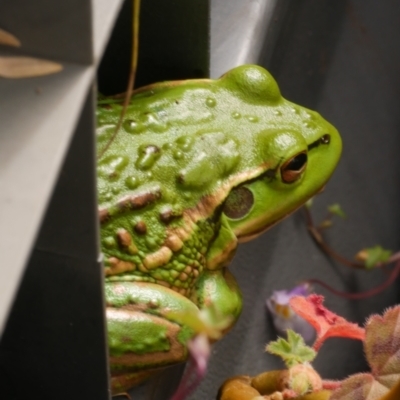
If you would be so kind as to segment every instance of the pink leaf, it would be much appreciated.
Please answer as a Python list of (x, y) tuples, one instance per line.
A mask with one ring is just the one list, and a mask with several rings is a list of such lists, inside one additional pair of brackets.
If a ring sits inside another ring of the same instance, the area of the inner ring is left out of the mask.
[(364, 340), (365, 336), (365, 330), (356, 324), (352, 323), (330, 311), (323, 306), (323, 296), (312, 294), (307, 297), (295, 297), (290, 300), (290, 304), (292, 308), (296, 313), (307, 321), (313, 326), (317, 333), (317, 338), (313, 346), (315, 350), (318, 350), (326, 339), (330, 337), (339, 337)]
[(372, 372), (371, 374), (360, 374), (354, 375), (343, 381), (341, 387), (333, 392), (330, 400), (398, 400), (400, 397), (400, 307), (396, 306), (387, 310), (382, 316), (374, 315), (369, 318), (366, 324), (364, 346), (366, 357), (370, 365)]
[(377, 400), (389, 392), (388, 388), (377, 382), (371, 374), (363, 373), (361, 374), (356, 374), (343, 381), (341, 387), (333, 392), (329, 400)]
[(364, 346), (366, 357), (371, 367), (372, 373), (380, 382), (386, 386), (391, 387), (400, 380), (400, 307), (389, 308), (382, 316), (374, 315), (369, 318), (366, 324), (366, 336)]

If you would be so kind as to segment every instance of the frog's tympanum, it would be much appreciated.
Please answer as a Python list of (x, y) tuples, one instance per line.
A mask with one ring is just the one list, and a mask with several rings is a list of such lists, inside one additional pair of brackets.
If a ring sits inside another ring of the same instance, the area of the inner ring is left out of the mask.
[[(186, 341), (194, 334), (188, 327), (182, 326), (168, 318), (169, 311), (197, 314), (200, 310), (211, 306), (220, 317), (232, 317), (232, 325), (239, 315), (242, 305), (240, 290), (227, 268), (239, 243), (251, 240), (301, 206), (307, 200), (322, 189), (334, 170), (341, 153), (341, 140), (337, 130), (317, 113), (284, 100), (273, 77), (260, 66), (245, 65), (232, 70), (217, 80), (198, 80), (158, 83), (136, 91), (128, 107), (122, 126), (115, 139), (98, 162), (98, 187), (100, 204), (101, 238), (104, 266), (109, 348), (113, 390), (120, 393), (156, 369), (184, 361), (187, 356)], [(122, 109), (121, 104), (111, 103), (99, 107), (98, 145), (101, 150), (112, 136)]]

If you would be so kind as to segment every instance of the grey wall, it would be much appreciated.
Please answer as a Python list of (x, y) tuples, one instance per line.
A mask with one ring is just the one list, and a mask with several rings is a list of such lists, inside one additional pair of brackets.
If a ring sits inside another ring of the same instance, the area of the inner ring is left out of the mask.
[[(399, 232), (400, 210), (400, 160), (398, 153), (400, 146), (400, 24), (400, 3), (395, 0), (381, 2), (360, 0), (344, 1), (299, 0), (290, 3), (285, 14), (272, 18), (272, 32), (278, 40), (264, 48), (259, 60), (275, 75), (284, 97), (317, 110), (337, 127), (342, 134), (344, 146), (343, 157), (337, 170), (323, 193), (315, 201), (315, 215), (323, 218), (326, 205), (336, 202), (340, 203), (348, 215), (347, 220), (338, 222), (328, 233), (329, 242), (340, 252), (351, 258), (360, 248), (380, 244), (396, 251), (400, 246)], [(287, 288), (306, 278), (319, 278), (342, 291), (364, 291), (384, 281), (387, 276), (383, 271), (367, 272), (354, 271), (330, 261), (318, 250), (307, 234), (300, 211), (251, 243), (242, 245), (230, 268), (237, 278), (244, 293), (244, 311), (238, 323), (225, 339), (215, 345), (207, 377), (190, 400), (214, 399), (219, 386), (227, 377), (237, 374), (254, 374), (282, 366), (277, 358), (263, 353), (264, 344), (276, 337), (265, 311), (264, 302), (272, 290)], [(330, 339), (323, 347), (314, 364), (325, 378), (342, 378), (354, 372), (366, 370), (361, 345), (355, 341)], [(385, 308), (399, 301), (398, 283), (378, 295), (361, 301), (350, 301), (333, 296), (317, 286), (316, 291), (325, 295), (327, 306), (352, 321), (362, 323), (371, 312), (382, 312)], [(226, 26), (245, 24), (240, 15), (233, 10), (227, 14)], [(232, 46), (231, 51), (239, 51)]]

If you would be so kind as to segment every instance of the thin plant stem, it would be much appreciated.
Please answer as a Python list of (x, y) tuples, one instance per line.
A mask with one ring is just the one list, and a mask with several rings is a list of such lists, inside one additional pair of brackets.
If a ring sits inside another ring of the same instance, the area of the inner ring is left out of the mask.
[(134, 87), (137, 69), (139, 48), (139, 33), (140, 11), (140, 6), (141, 0), (133, 0), (133, 13), (132, 40), (132, 44), (131, 69), (128, 82), (128, 87), (124, 99), (123, 108), (114, 132), (111, 137), (103, 148), (100, 152), (98, 156), (99, 159), (104, 155), (111, 145), (115, 139), (122, 125), (123, 119), (125, 115)]
[[(400, 273), (400, 252), (397, 252), (390, 257), (388, 261), (377, 264), (376, 267), (382, 267), (397, 262), (386, 281), (372, 289), (363, 292), (355, 293), (350, 293), (337, 290), (326, 283), (318, 279), (307, 279), (304, 283), (320, 285), (335, 295), (345, 298), (355, 300), (367, 298), (380, 293), (392, 284), (396, 279)], [(365, 265), (350, 260), (338, 253), (329, 246), (324, 239), (319, 228), (314, 223), (311, 213), (307, 207), (304, 206), (307, 228), (311, 236), (323, 252), (333, 259), (348, 267), (359, 269), (366, 270)]]
[(328, 245), (325, 241), (319, 229), (315, 225), (313, 221), (312, 216), (310, 212), (307, 207), (303, 207), (305, 212), (307, 228), (311, 236), (324, 253), (344, 265), (352, 268), (361, 269), (365, 270), (365, 266), (360, 263), (354, 262), (339, 254)]
[(304, 283), (313, 284), (317, 284), (323, 287), (332, 293), (338, 296), (348, 299), (353, 300), (357, 300), (366, 298), (371, 297), (375, 295), (380, 293), (393, 284), (396, 279), (399, 275), (400, 271), (400, 262), (398, 262), (393, 269), (387, 280), (381, 284), (369, 290), (363, 292), (355, 293), (350, 293), (337, 290), (333, 288), (324, 282), (318, 279), (307, 279)]

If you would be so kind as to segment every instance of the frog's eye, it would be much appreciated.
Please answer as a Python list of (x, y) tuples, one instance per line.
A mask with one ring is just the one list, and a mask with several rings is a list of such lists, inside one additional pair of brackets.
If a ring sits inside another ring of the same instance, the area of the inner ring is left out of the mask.
[(285, 183), (292, 183), (299, 179), (304, 171), (306, 167), (307, 161), (307, 152), (303, 152), (296, 155), (285, 162), (280, 169), (281, 173), (282, 181)]

